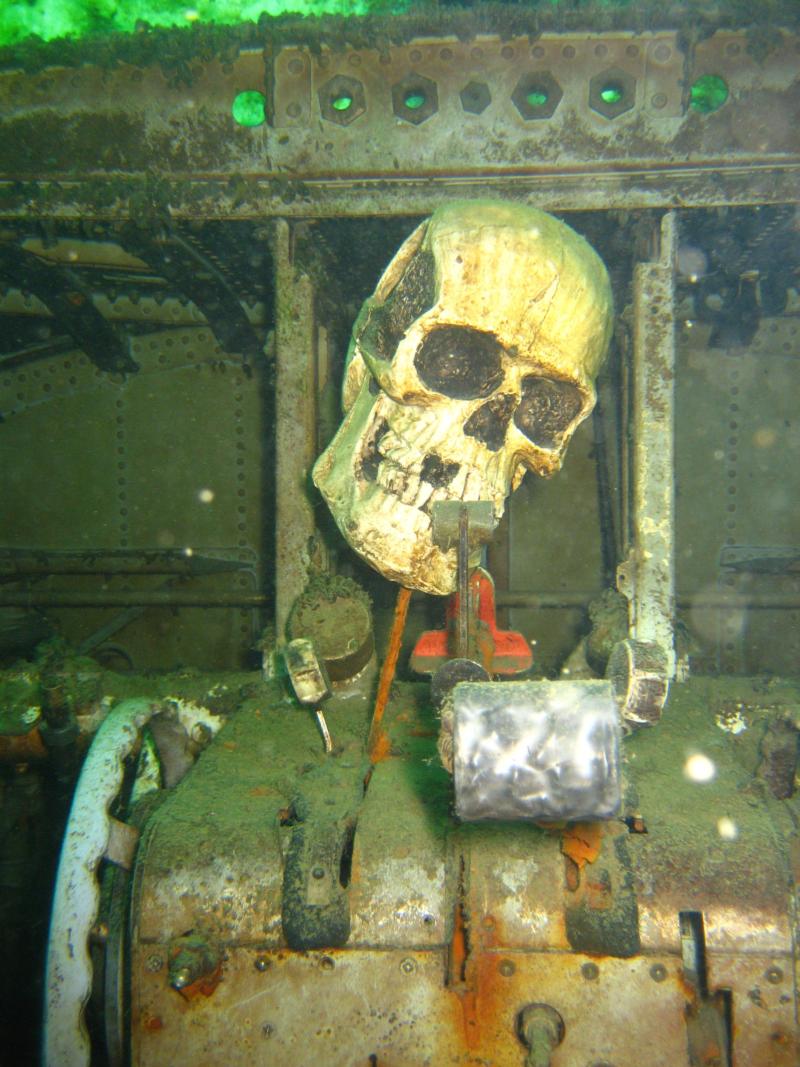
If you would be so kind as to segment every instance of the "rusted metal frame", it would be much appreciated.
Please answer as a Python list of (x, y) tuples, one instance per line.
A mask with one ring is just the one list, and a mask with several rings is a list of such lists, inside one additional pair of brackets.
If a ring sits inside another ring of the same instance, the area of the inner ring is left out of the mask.
[(212, 556), (195, 553), (188, 555), (182, 550), (146, 549), (102, 549), (82, 551), (0, 548), (0, 581), (39, 576), (74, 574), (82, 575), (137, 574), (171, 574), (193, 576), (251, 569), (253, 563), (223, 555)]
[(674, 265), (677, 242), (677, 216), (669, 211), (661, 221), (657, 259), (636, 265), (634, 272), (631, 463), (632, 510), (631, 515), (631, 545), (628, 560), (619, 566), (618, 585), (629, 601), (629, 629), (632, 640), (654, 644), (665, 654), (667, 677), (675, 676), (674, 622), (675, 600), (674, 532), (674, 384), (675, 360), (674, 311)]
[(135, 372), (139, 369), (129, 352), (127, 340), (94, 306), (92, 292), (75, 270), (65, 266), (48, 265), (38, 257), (20, 247), (3, 242), (0, 246), (0, 276), (12, 285), (31, 292), (48, 307), (61, 326), (99, 369), (106, 372), (126, 374)]
[[(689, 165), (678, 168), (623, 168), (586, 171), (564, 170), (512, 173), (502, 170), (472, 175), (433, 174), (420, 178), (390, 176), (371, 178), (353, 174), (334, 179), (310, 178), (282, 191), (274, 177), (259, 175), (249, 179), (247, 199), (236, 201), (228, 189), (230, 175), (224, 172), (215, 178), (190, 178), (175, 183), (191, 193), (179, 193), (169, 200), (173, 219), (263, 219), (267, 217), (341, 217), (427, 215), (436, 205), (456, 197), (490, 196), (535, 198), (537, 205), (550, 211), (670, 208), (677, 200), (686, 207), (711, 207), (793, 203), (800, 199), (800, 166), (794, 162), (770, 164)], [(0, 218), (14, 219), (32, 216), (69, 219), (92, 218), (113, 221), (130, 217), (129, 197), (122, 195), (111, 206), (96, 207), (96, 178), (91, 190), (82, 180), (41, 178), (32, 182), (26, 195), (14, 206), (14, 181), (0, 181)], [(131, 196), (139, 188), (134, 176), (113, 176), (115, 192), (129, 180)], [(46, 195), (47, 207), (33, 207), (35, 189)]]
[(317, 332), (312, 279), (295, 262), (291, 222), (279, 217), (274, 224), (273, 250), (276, 302), (276, 397), (275, 402), (276, 448), (275, 610), (278, 637), (282, 640), (292, 605), (305, 586), (316, 532), (313, 503), (308, 488), (311, 468), (316, 457), (317, 413)]
[[(763, 594), (746, 593), (742, 594), (726, 590), (704, 592), (694, 596), (677, 596), (675, 602), (676, 608), (683, 610), (697, 609), (744, 610), (800, 610), (800, 597), (792, 594), (767, 593)], [(532, 610), (565, 609), (585, 610), (593, 599), (597, 597), (597, 592), (557, 593), (542, 593), (516, 590), (496, 593), (495, 604), (510, 608), (523, 608)]]
[(97, 607), (127, 607), (136, 605), (158, 607), (225, 607), (262, 609), (271, 605), (271, 598), (261, 592), (208, 592), (166, 589), (105, 591), (63, 590), (22, 590), (6, 590), (0, 596), (0, 607), (18, 606), (25, 607), (72, 607), (76, 608)]

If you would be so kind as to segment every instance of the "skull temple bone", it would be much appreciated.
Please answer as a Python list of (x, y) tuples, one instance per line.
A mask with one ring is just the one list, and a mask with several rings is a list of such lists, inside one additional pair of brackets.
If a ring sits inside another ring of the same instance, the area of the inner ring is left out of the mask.
[(349, 545), (384, 576), (402, 585), (434, 594), (449, 594), (456, 585), (456, 554), (453, 548), (442, 551), (432, 540), (431, 506), (440, 499), (491, 500), (497, 520), (503, 513), (506, 498), (529, 470), (546, 477), (558, 470), (575, 429), (590, 414), (596, 399), (594, 379), (605, 357), (612, 327), (612, 296), (605, 266), (587, 242), (562, 221), (527, 205), (480, 200), (449, 203), (438, 210), (406, 239), (361, 310), (354, 327), (343, 384), (344, 423), (316, 463), (313, 477)]

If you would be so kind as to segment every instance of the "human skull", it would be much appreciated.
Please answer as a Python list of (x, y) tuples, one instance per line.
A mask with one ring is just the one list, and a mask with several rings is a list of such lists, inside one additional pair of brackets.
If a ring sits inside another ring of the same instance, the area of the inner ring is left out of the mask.
[(489, 500), (499, 520), (508, 494), (519, 485), (527, 469), (547, 477), (560, 467), (571, 436), (596, 403), (594, 380), (605, 356), (612, 324), (612, 298), (605, 266), (589, 244), (562, 221), (527, 205), (480, 200), (449, 203), (438, 210), (406, 239), (361, 310), (354, 327), (343, 383), (344, 422), (315, 465), (313, 476), (347, 542), (386, 578), (435, 595), (453, 591), (456, 580), (456, 549), (440, 549), (432, 539), (431, 506), (440, 499)]

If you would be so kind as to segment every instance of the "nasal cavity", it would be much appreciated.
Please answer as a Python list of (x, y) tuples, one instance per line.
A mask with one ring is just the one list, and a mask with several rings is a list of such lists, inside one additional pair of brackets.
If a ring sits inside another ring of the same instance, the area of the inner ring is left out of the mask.
[(490, 399), (473, 413), (464, 425), (464, 434), (474, 438), (483, 444), (491, 451), (495, 452), (501, 449), (505, 442), (508, 426), (517, 404), (517, 398), (512, 394), (499, 394)]
[(434, 452), (425, 457), (421, 466), (421, 478), (435, 488), (444, 488), (453, 480), (459, 469), (458, 463), (444, 461)]

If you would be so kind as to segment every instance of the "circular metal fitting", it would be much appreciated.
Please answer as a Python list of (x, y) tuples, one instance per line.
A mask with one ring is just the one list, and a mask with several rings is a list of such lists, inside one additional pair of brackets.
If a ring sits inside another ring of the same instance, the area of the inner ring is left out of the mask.
[(609, 119), (613, 119), (633, 108), (635, 100), (636, 79), (626, 71), (615, 67), (601, 72), (590, 80), (589, 91), (589, 106), (595, 111)]
[(397, 117), (418, 126), (438, 111), (438, 91), (436, 83), (427, 77), (417, 74), (409, 74), (392, 86), (393, 111)]
[(555, 111), (563, 96), (563, 92), (559, 84), (549, 71), (543, 70), (523, 75), (518, 81), (512, 93), (511, 100), (525, 121), (550, 118)]
[(664, 964), (656, 963), (649, 968), (649, 973), (652, 980), (658, 983), (663, 982), (667, 976), (667, 970)]
[(583, 978), (589, 981), (593, 981), (598, 979), (600, 972), (598, 965), (591, 961), (589, 962), (585, 962), (581, 967), (581, 973)]
[(366, 111), (366, 101), (363, 83), (355, 78), (343, 75), (336, 75), (323, 84), (318, 91), (318, 97), (321, 116), (326, 120), (345, 127), (351, 123)]
[(480, 114), (487, 108), (491, 101), (491, 94), (488, 86), (485, 82), (471, 81), (460, 91), (460, 100), (464, 111), (473, 114)]
[(509, 977), (513, 976), (516, 970), (515, 964), (511, 960), (505, 959), (500, 961), (498, 968), (500, 974), (504, 977)]
[(412, 958), (408, 957), (403, 959), (400, 965), (400, 969), (404, 974), (409, 975), (415, 973), (417, 964)]
[(784, 976), (781, 968), (773, 965), (768, 968), (765, 972), (765, 979), (771, 984), (775, 985), (782, 982)]

